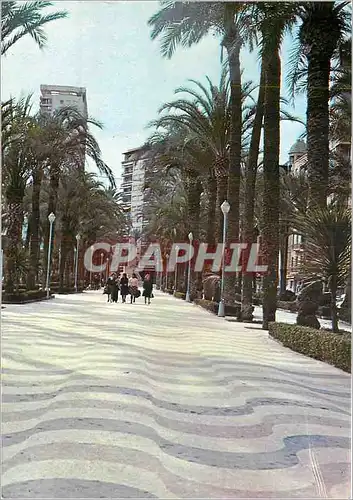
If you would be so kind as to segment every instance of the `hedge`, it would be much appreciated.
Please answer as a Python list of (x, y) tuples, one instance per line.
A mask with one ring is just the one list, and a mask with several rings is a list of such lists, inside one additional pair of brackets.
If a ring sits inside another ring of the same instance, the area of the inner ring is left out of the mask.
[(285, 346), (295, 351), (315, 359), (328, 363), (351, 374), (351, 334), (342, 333), (344, 334), (330, 332), (322, 330), (317, 330), (307, 327), (282, 323), (275, 323), (273, 322), (269, 324), (269, 334), (274, 338), (278, 340)]
[[(17, 294), (18, 293), (13, 293), (9, 294), (5, 293), (3, 296), (3, 302), (6, 303), (17, 303), (17, 304), (26, 302), (31, 301), (36, 301), (40, 300), (45, 299), (47, 294), (45, 290), (30, 290), (25, 292), (24, 292)], [(53, 297), (52, 293), (50, 297)]]
[(174, 297), (185, 300), (186, 296), (186, 294), (182, 292), (174, 292)]
[[(209, 311), (214, 314), (218, 314), (219, 303), (218, 302), (210, 301), (203, 299), (195, 299), (194, 302), (197, 305)], [(238, 317), (238, 316), (240, 312), (240, 306), (238, 306), (234, 305), (234, 306), (225, 304), (225, 315), (228, 316), (234, 317)]]

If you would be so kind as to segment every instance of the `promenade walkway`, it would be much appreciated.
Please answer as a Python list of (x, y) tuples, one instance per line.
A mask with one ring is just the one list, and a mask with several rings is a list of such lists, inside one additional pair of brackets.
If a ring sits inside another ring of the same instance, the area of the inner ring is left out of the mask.
[(3, 434), (2, 497), (9, 498), (316, 498), (349, 499), (350, 492), (350, 376), (328, 365), (293, 352), (271, 339), (259, 325), (239, 324), (215, 317), (194, 305), (157, 293), (150, 306), (144, 304), (141, 298), (134, 304), (108, 304), (100, 291), (59, 297), (51, 301), (20, 306), (8, 305), (2, 312), (2, 412)]

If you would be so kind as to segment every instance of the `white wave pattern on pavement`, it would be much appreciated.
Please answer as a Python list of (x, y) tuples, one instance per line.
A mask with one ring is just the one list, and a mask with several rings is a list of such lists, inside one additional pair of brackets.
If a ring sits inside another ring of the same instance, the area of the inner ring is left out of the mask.
[(141, 299), (135, 304), (108, 304), (99, 292), (87, 292), (73, 296), (59, 296), (53, 301), (17, 306), (9, 304), (3, 312), (2, 333), (2, 431), (3, 435), (2, 496), (8, 498), (350, 498), (350, 376), (331, 366), (290, 351), (271, 339), (259, 326), (228, 322), (213, 316), (193, 305), (158, 293), (149, 307)]

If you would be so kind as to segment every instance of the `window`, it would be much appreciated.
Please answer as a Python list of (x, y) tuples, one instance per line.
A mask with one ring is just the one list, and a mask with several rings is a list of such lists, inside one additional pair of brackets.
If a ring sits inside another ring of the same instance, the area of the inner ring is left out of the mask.
[(60, 104), (64, 104), (64, 100), (60, 100)]

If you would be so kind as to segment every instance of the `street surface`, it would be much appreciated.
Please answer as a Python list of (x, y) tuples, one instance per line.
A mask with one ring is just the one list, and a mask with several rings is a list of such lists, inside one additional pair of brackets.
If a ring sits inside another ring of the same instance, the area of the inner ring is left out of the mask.
[(108, 304), (101, 292), (87, 292), (79, 295), (59, 296), (51, 301), (25, 305), (8, 305), (2, 312), (2, 415), (3, 433), (2, 498), (15, 498), (325, 498), (346, 499), (350, 498), (350, 375), (328, 365), (293, 352), (268, 337), (260, 325), (240, 324), (218, 318), (192, 304), (156, 292), (151, 305), (145, 305), (141, 297), (135, 304)]

